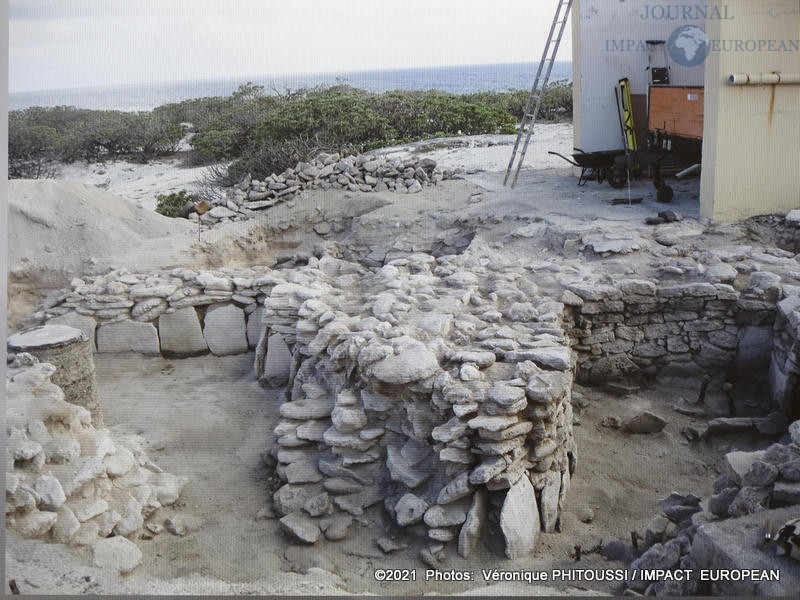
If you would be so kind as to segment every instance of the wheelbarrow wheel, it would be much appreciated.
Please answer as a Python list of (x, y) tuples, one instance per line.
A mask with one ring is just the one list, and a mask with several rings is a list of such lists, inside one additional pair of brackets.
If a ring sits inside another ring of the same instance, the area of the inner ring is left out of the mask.
[(626, 185), (627, 181), (627, 174), (625, 169), (620, 169), (615, 167), (608, 170), (607, 177), (608, 181), (612, 188), (617, 189), (621, 189)]

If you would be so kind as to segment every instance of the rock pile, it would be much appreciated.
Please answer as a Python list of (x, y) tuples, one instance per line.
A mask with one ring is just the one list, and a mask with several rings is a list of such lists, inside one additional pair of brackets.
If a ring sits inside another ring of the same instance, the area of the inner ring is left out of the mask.
[[(705, 588), (711, 584), (715, 594), (738, 595), (755, 592), (754, 583), (745, 579), (712, 584), (702, 583), (696, 575), (699, 569), (766, 568), (784, 568), (789, 565), (773, 562), (774, 549), (765, 546), (764, 536), (771, 521), (773, 535), (790, 518), (796, 516), (796, 505), (800, 504), (800, 421), (796, 421), (789, 426), (789, 441), (773, 444), (765, 450), (750, 452), (735, 451), (725, 455), (724, 472), (714, 483), (714, 494), (704, 503), (696, 496), (673, 493), (659, 503), (662, 513), (653, 517), (646, 527), (636, 549), (618, 540), (605, 545), (602, 552), (607, 559), (631, 561), (630, 570), (656, 569), (675, 572), (673, 577), (665, 576), (657, 582), (629, 579), (618, 592), (626, 588), (640, 594), (659, 596), (689, 596), (710, 594), (712, 590)], [(787, 567), (785, 580), (798, 579), (800, 569)], [(680, 571), (693, 570), (694, 577), (680, 577)], [(747, 517), (763, 513), (763, 519)], [(756, 559), (765, 565), (755, 564)]]
[(709, 498), (708, 511), (721, 518), (742, 516), (778, 506), (800, 504), (800, 421), (796, 421), (789, 426), (791, 440), (788, 444), (776, 443), (764, 450), (749, 452), (738, 451), (728, 453), (725, 457), (723, 474), (714, 482), (714, 494)]
[[(371, 273), (361, 266), (326, 256), (288, 274), (286, 282), (275, 285), (265, 304), (264, 328), (256, 360), (265, 380), (290, 381), (289, 398), (281, 405), (274, 456), (283, 485), (273, 497), (285, 531), (305, 543), (341, 539), (370, 506), (381, 504), (405, 534), (425, 537), (431, 545), (422, 558), (435, 565), (445, 544), (452, 541), (466, 557), (481, 538), (492, 537), (488, 515), (494, 511), (506, 555), (515, 559), (532, 551), (539, 531), (555, 531), (576, 459), (570, 400), (573, 360), (561, 327), (562, 304), (541, 297), (526, 268), (494, 269), (467, 255), (440, 257), (414, 253)], [(290, 347), (294, 360), (284, 360)]]
[(265, 180), (254, 180), (248, 175), (244, 180), (227, 191), (225, 197), (214, 201), (210, 210), (201, 215), (191, 213), (190, 218), (211, 225), (224, 221), (246, 219), (252, 217), (254, 213), (292, 199), (305, 189), (340, 189), (355, 192), (390, 191), (401, 194), (412, 194), (420, 192), (423, 188), (460, 175), (458, 170), (438, 169), (435, 160), (413, 156), (402, 158), (391, 158), (379, 155), (365, 154), (342, 157), (338, 154), (322, 153), (309, 162), (299, 162), (293, 169), (289, 168), (280, 174), (272, 174)]
[(6, 526), (23, 536), (42, 538), (70, 545), (91, 547), (97, 564), (126, 572), (137, 566), (142, 554), (130, 539), (142, 530), (146, 519), (153, 519), (159, 507), (176, 503), (187, 479), (166, 473), (151, 461), (135, 438), (113, 439), (108, 430), (93, 428), (89, 410), (65, 401), (63, 391), (49, 381), (56, 368), (22, 352), (14, 357), (7, 374), (6, 503)]

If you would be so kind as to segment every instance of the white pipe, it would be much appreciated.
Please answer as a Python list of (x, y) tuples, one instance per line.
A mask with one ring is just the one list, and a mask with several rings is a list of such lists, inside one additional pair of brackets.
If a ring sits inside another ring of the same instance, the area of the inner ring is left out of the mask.
[(700, 163), (691, 166), (679, 172), (675, 175), (676, 179), (681, 179), (689, 175), (701, 170), (702, 166)]
[(744, 74), (733, 74), (729, 76), (728, 81), (729, 85), (773, 85), (796, 84), (800, 84), (800, 73), (776, 73)]

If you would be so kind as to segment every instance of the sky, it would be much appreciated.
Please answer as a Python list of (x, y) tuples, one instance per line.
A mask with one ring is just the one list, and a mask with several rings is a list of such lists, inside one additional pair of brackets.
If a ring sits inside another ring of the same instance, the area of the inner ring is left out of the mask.
[[(9, 93), (97, 86), (302, 73), (333, 72), (456, 65), (539, 61), (557, 3), (549, 0), (11, 0), (9, 10)], [(568, 26), (557, 59), (570, 60), (571, 44)]]

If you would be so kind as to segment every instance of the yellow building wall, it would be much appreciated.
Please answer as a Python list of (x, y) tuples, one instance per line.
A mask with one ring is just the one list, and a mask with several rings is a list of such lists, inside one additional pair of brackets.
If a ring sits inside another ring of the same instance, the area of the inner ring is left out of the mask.
[[(800, 73), (800, 51), (749, 51), (746, 45), (750, 40), (772, 40), (797, 43), (800, 38), (800, 2), (796, 0), (725, 0), (733, 20), (707, 20), (706, 29), (709, 39), (721, 45), (710, 52), (705, 64), (705, 107), (701, 191), (701, 215), (716, 221), (732, 221), (755, 215), (786, 212), (800, 207), (800, 85), (733, 86), (726, 82), (731, 73)], [(724, 43), (734, 43), (733, 49), (725, 49)], [(742, 40), (741, 50), (736, 49), (736, 40)]]

